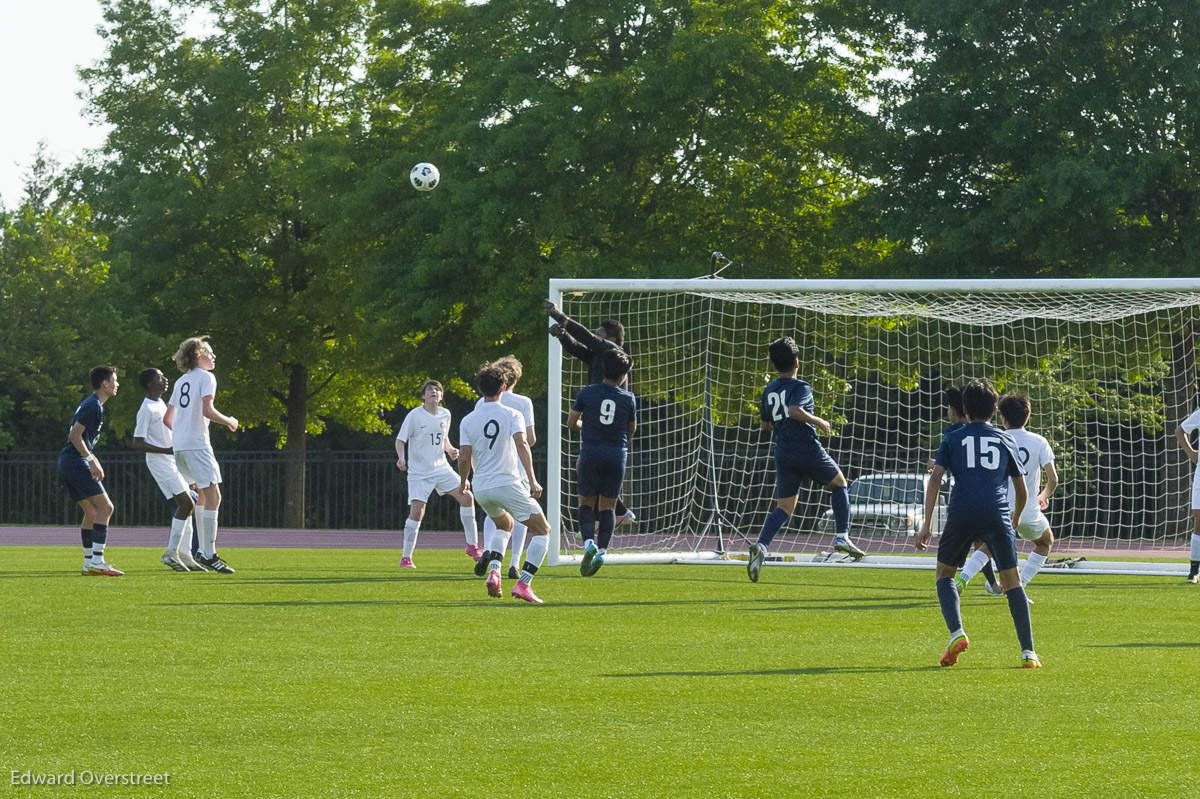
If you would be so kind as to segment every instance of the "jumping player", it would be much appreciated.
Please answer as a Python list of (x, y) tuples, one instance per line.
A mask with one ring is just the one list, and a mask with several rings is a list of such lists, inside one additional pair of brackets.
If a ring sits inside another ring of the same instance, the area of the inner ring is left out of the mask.
[(196, 485), (201, 507), (195, 514), (201, 554), (195, 560), (208, 570), (224, 574), (232, 574), (236, 571), (217, 554), (218, 515), (222, 497), (220, 486), (222, 475), (211, 444), (209, 422), (215, 421), (236, 433), (239, 421), (218, 411), (214, 404), (217, 382), (212, 372), (215, 367), (215, 353), (206, 336), (195, 336), (184, 340), (172, 358), (182, 374), (175, 384), (163, 423), (173, 431), (173, 446), (177, 466), (185, 481)]
[[(1034, 552), (1028, 556), (1020, 572), (1021, 584), (1026, 586), (1045, 564), (1054, 542), (1052, 531), (1044, 512), (1059, 481), (1054, 461), (1055, 455), (1048, 441), (1042, 436), (1025, 429), (1031, 414), (1031, 401), (1022, 392), (1012, 391), (1002, 397), (998, 405), (1005, 429), (1015, 442), (1021, 465), (1024, 469), (1028, 499), (1023, 509), (1015, 505), (1015, 490), (1010, 486), (1010, 511), (1020, 512), (1016, 530), (1018, 537), (1034, 543)], [(1046, 474), (1046, 485), (1041, 487), (1042, 472)]]
[[(592, 576), (601, 568), (615, 528), (615, 508), (625, 474), (629, 443), (636, 429), (636, 400), (633, 394), (623, 388), (632, 364), (630, 357), (618, 349), (610, 349), (600, 354), (598, 359), (603, 369), (604, 382), (584, 387), (578, 394), (567, 421), (568, 430), (581, 430), (582, 444), (578, 462), (578, 519), (585, 550), (580, 569), (582, 576)], [(599, 520), (593, 509), (599, 505)]]
[[(492, 363), (504, 376), (505, 386), (500, 398), (501, 404), (518, 411), (524, 420), (526, 441), (531, 449), (536, 443), (536, 431), (533, 402), (529, 397), (516, 393), (515, 388), (523, 373), (522, 363), (513, 355), (507, 355)], [(511, 557), (508, 573), (509, 579), (519, 579), (519, 569), (527, 532), (523, 524), (514, 520), (511, 538)], [(486, 544), (496, 532), (495, 522), (489, 517), (485, 516), (483, 537)], [(481, 396), (475, 406), (476, 410), (483, 405), (485, 399)], [(480, 569), (480, 577), (485, 569)]]
[(478, 561), (483, 553), (479, 546), (473, 495), (469, 489), (460, 487), (458, 475), (447, 461), (446, 456), (457, 460), (460, 451), (450, 444), (451, 412), (440, 405), (444, 392), (440, 381), (428, 380), (422, 386), (422, 404), (412, 409), (406, 416), (396, 437), (397, 468), (408, 473), (409, 516), (405, 523), (403, 549), (400, 568), (415, 568), (412, 557), (430, 494), (436, 490), (439, 495), (451, 495), (460, 506), (460, 518), (466, 539), (465, 554)]
[(1013, 478), (1017, 508), (1024, 508), (1028, 494), (1016, 448), (1010, 435), (989, 424), (996, 412), (997, 392), (986, 380), (973, 380), (963, 389), (963, 403), (970, 423), (943, 438), (926, 491), (925, 520), (915, 544), (918, 550), (925, 550), (932, 535), (931, 523), (942, 479), (947, 470), (955, 476), (955, 486), (950, 499), (946, 524), (940, 539), (937, 555), (936, 589), (944, 620), (950, 632), (950, 643), (939, 661), (943, 667), (952, 666), (970, 645), (962, 624), (959, 595), (952, 578), (976, 539), (983, 542), (994, 556), (1022, 650), (1020, 665), (1025, 668), (1042, 667), (1034, 650), (1030, 612), (1017, 570), (1017, 558), (1014, 529), (1017, 513), (1009, 513), (1008, 478)]
[(89, 381), (94, 390), (76, 409), (68, 436), (68, 442), (60, 452), (57, 461), (57, 468), (70, 496), (81, 508), (84, 514), (81, 528), (84, 562), (81, 573), (86, 576), (122, 577), (123, 572), (108, 564), (104, 558), (108, 527), (114, 507), (102, 483), (106, 473), (94, 452), (94, 445), (103, 425), (103, 404), (118, 392), (119, 384), (116, 366), (97, 366), (89, 372)]
[(812, 480), (829, 491), (835, 523), (835, 549), (859, 560), (866, 555), (849, 538), (850, 508), (846, 478), (818, 440), (817, 429), (828, 436), (831, 430), (830, 424), (813, 413), (815, 406), (811, 385), (797, 378), (799, 349), (791, 337), (783, 337), (769, 344), (770, 359), (779, 376), (763, 390), (760, 406), (762, 430), (773, 432), (776, 467), (776, 507), (765, 520), (757, 542), (750, 547), (748, 574), (751, 582), (757, 582), (771, 542), (794, 512), (801, 483), (805, 480)]
[(520, 414), (499, 401), (504, 385), (504, 375), (494, 365), (485, 364), (476, 376), (478, 386), (486, 402), (462, 419), (460, 427), (461, 452), (459, 458), (460, 490), (471, 488), (471, 470), (475, 469), (473, 489), (480, 506), (496, 524), (497, 530), (482, 556), (487, 562), (487, 592), (492, 597), (503, 596), (500, 572), (504, 551), (515, 518), (528, 528), (529, 542), (521, 574), (511, 593), (513, 597), (537, 604), (543, 603), (533, 592), (530, 583), (544, 561), (549, 545), (549, 525), (536, 499), (543, 492), (534, 475), (532, 457), (524, 431), (524, 422)]
[(162, 563), (176, 571), (202, 571), (206, 569), (193, 559), (190, 549), (192, 520), (195, 505), (187, 484), (177, 467), (172, 446), (172, 430), (163, 423), (168, 406), (161, 398), (169, 387), (169, 381), (158, 368), (147, 368), (139, 376), (139, 383), (146, 395), (137, 414), (133, 440), (133, 448), (144, 453), (147, 467), (163, 494), (176, 502), (176, 511), (172, 520), (167, 547), (160, 559)]
[[(612, 349), (624, 350), (625, 329), (621, 322), (614, 320), (603, 320), (594, 332), (562, 313), (555, 303), (546, 299), (545, 311), (556, 323), (549, 328), (550, 335), (558, 339), (563, 349), (588, 365), (588, 384), (603, 383), (604, 375), (599, 356), (605, 351)], [(616, 509), (618, 527), (635, 522), (637, 516), (618, 499)]]

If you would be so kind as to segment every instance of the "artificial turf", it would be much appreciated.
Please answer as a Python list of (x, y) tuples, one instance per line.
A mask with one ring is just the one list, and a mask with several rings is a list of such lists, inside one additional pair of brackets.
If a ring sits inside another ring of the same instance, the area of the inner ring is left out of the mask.
[(23, 774), (58, 774), (170, 774), (170, 785), (90, 788), (103, 796), (242, 797), (766, 797), (1193, 796), (1196, 789), (1196, 695), (1200, 589), (1179, 579), (1042, 573), (1029, 587), (1040, 670), (1022, 670), (1007, 604), (972, 584), (962, 601), (971, 647), (953, 669), (936, 666), (947, 637), (933, 591), (933, 572), (766, 567), (758, 585), (747, 581), (744, 566), (607, 566), (588, 580), (571, 568), (544, 568), (533, 584), (546, 603), (535, 607), (511, 598), (489, 599), (462, 552), (417, 550), (417, 571), (400, 572), (392, 551), (233, 549), (223, 552), (238, 574), (176, 574), (157, 564), (158, 550), (111, 548), (110, 559), (129, 573), (123, 578), (81, 578), (76, 549), (3, 546), (0, 550), (0, 796), (59, 796), (64, 788), (21, 785)]

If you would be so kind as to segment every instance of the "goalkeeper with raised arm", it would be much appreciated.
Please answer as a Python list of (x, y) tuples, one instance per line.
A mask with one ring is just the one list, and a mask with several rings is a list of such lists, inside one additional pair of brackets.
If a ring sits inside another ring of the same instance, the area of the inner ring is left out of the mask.
[[(604, 370), (600, 356), (605, 351), (614, 349), (627, 353), (624, 348), (624, 327), (621, 322), (614, 320), (603, 320), (594, 332), (564, 314), (552, 300), (545, 300), (546, 314), (556, 322), (549, 329), (550, 335), (558, 339), (562, 347), (570, 354), (587, 364), (589, 384), (603, 383), (605, 379)], [(634, 522), (636, 517), (618, 498), (616, 506), (617, 527)], [(599, 508), (597, 504), (596, 511), (598, 518)]]
[(763, 430), (773, 432), (776, 467), (776, 507), (765, 520), (757, 542), (750, 547), (748, 574), (751, 582), (757, 582), (769, 545), (794, 512), (801, 482), (811, 480), (829, 491), (835, 523), (835, 549), (859, 560), (866, 555), (849, 538), (850, 506), (846, 478), (818, 439), (818, 429), (827, 436), (831, 430), (829, 423), (813, 413), (815, 407), (813, 391), (809, 384), (795, 377), (799, 368), (797, 344), (791, 337), (783, 337), (769, 344), (770, 359), (779, 376), (762, 391), (760, 416)]

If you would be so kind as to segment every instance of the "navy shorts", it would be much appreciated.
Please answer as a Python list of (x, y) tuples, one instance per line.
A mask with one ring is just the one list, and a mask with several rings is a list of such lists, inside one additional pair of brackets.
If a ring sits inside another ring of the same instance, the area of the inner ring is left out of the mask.
[(999, 512), (992, 511), (978, 514), (953, 514), (948, 517), (938, 544), (937, 559), (939, 563), (961, 569), (974, 543), (978, 541), (986, 545), (991, 552), (999, 571), (1016, 568), (1018, 563), (1015, 532), (1011, 523), (1011, 516), (1005, 511)]
[(96, 495), (106, 493), (104, 486), (92, 478), (90, 469), (87, 463), (80, 457), (60, 456), (57, 463), (58, 470), (69, 495), (73, 501), (78, 502)]
[(799, 493), (800, 486), (807, 480), (811, 481), (822, 487), (828, 485), (840, 472), (839, 467), (822, 447), (818, 446), (807, 458), (795, 460), (776, 457), (776, 499), (783, 499), (795, 496)]
[(598, 496), (615, 499), (619, 497), (623, 482), (626, 468), (627, 454), (625, 450), (602, 450), (587, 449), (582, 452), (578, 461), (578, 494), (585, 497)]

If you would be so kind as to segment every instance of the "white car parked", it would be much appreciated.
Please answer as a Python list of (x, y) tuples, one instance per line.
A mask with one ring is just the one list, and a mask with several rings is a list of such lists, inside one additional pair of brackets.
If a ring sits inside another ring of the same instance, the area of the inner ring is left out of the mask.
[[(851, 535), (895, 535), (913, 536), (918, 535), (924, 522), (925, 485), (930, 476), (925, 473), (875, 473), (861, 476), (851, 482), (849, 488), (849, 499), (851, 507)], [(932, 525), (933, 535), (939, 535), (945, 525), (950, 482), (946, 479), (939, 494)], [(833, 511), (827, 509), (820, 523), (822, 532), (833, 532)]]

